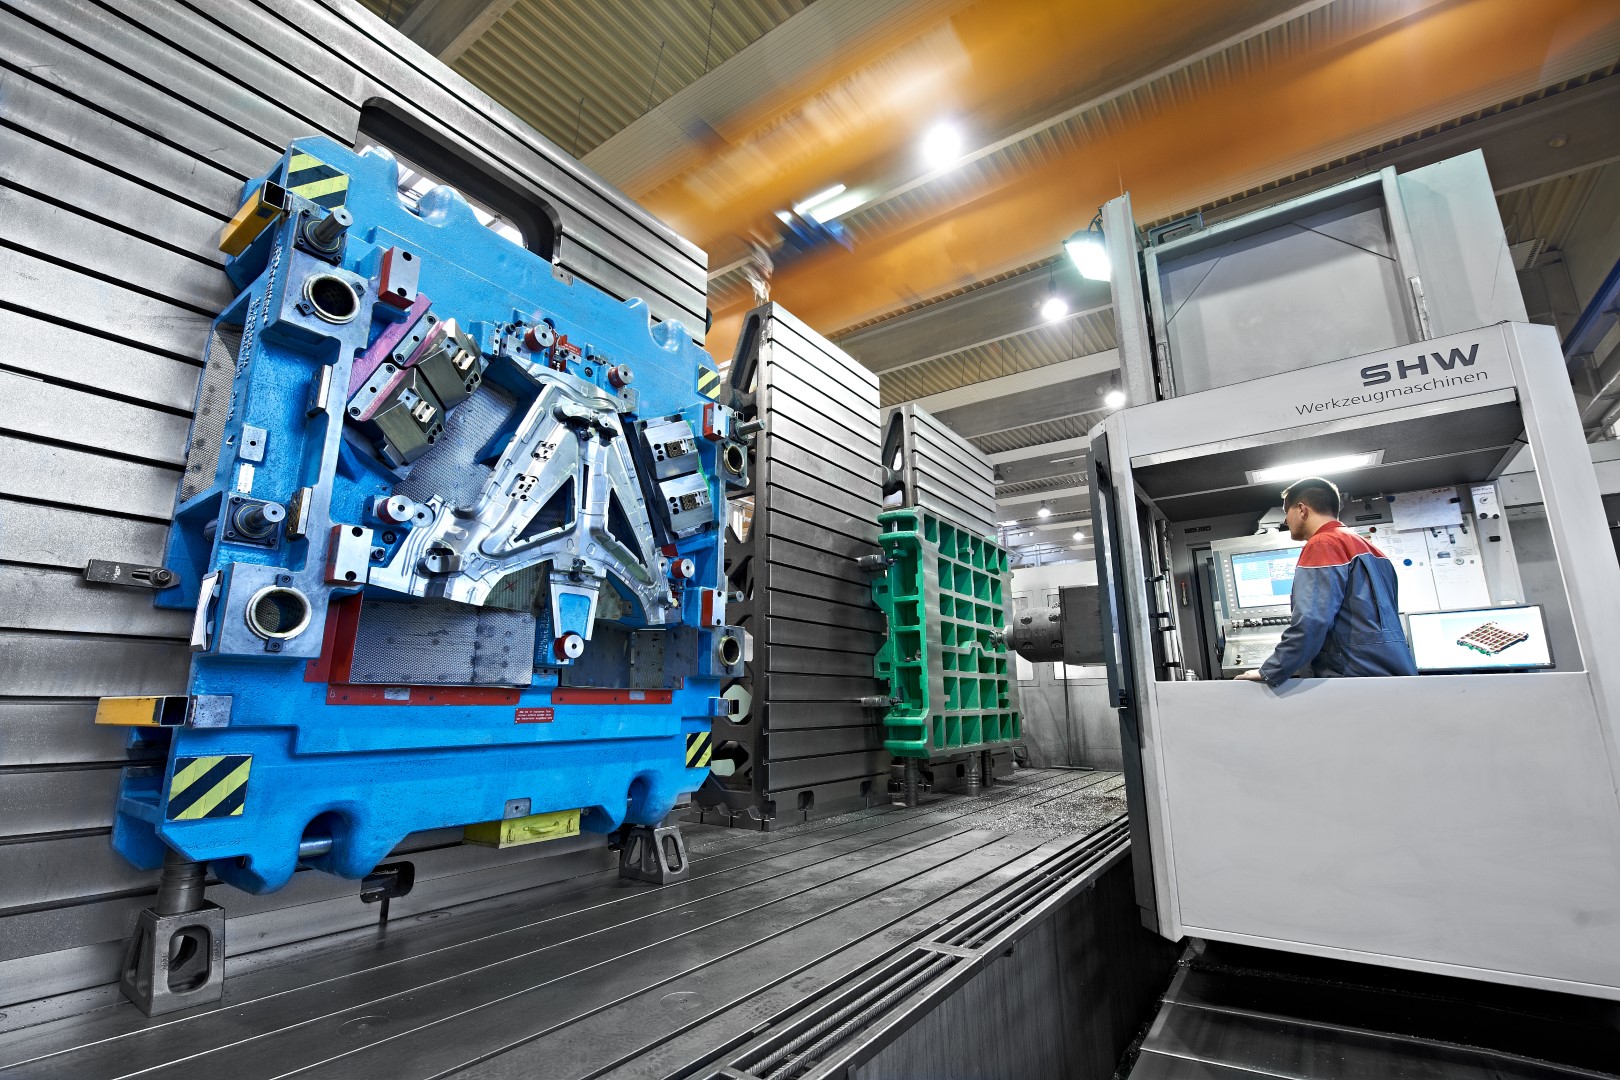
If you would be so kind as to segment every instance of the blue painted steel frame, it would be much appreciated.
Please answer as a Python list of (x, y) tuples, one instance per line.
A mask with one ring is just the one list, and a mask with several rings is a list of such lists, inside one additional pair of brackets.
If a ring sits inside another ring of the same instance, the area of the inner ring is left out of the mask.
[[(279, 889), (298, 867), (298, 843), (308, 829), (333, 836), (331, 852), (308, 862), (319, 869), (354, 879), (367, 873), (411, 832), (499, 819), (510, 799), (529, 799), (532, 813), (582, 808), (588, 832), (661, 821), (681, 793), (697, 789), (708, 770), (685, 767), (685, 735), (709, 730), (721, 677), (688, 669), (669, 704), (553, 704), (556, 672), (538, 673), (517, 707), (553, 709), (551, 722), (517, 724), (514, 705), (327, 705), (327, 683), (305, 681), (308, 646), (301, 657), (193, 655), (188, 692), (232, 696), (229, 726), (136, 730), (133, 740), (168, 742), (166, 768), (125, 771), (114, 829), (115, 847), (140, 868), (155, 868), (171, 846), (233, 886), (257, 893)], [(699, 367), (712, 362), (677, 323), (652, 324), (644, 302), (617, 300), (586, 283), (555, 275), (549, 262), (480, 225), (469, 206), (447, 188), (427, 193), (414, 213), (397, 198), (395, 164), (383, 155), (355, 154), (323, 137), (291, 145), (349, 174), (347, 206), (354, 219), (340, 267), (374, 280), (381, 251), (394, 243), (421, 255), (420, 288), (447, 317), (505, 323), (519, 313), (542, 313), (568, 338), (633, 369), (642, 418), (682, 414), (700, 431)], [(335, 462), (325, 416), (305, 417), (313, 378), (338, 350), (303, 326), (270, 320), (244, 339), (231, 411), (214, 485), (178, 507), (166, 560), (185, 583), (158, 595), (163, 606), (194, 608), (201, 574), (258, 564), (302, 570), (308, 542), (288, 539), (276, 551), (229, 545), (203, 531), (240, 483), (238, 452), (244, 423), (269, 430), (267, 453), (252, 472), (251, 496), (284, 502), (325, 468), (334, 476), (330, 520), (311, 522), (309, 537), (333, 523), (359, 523), (373, 497), (391, 492), (392, 478), (345, 452)], [(166, 800), (177, 758), (225, 754), (252, 754), (244, 811), (238, 816), (166, 821)], [(228, 271), (244, 290), (219, 322), (239, 326), (256, 304), (268, 313), (283, 290), (295, 301), (293, 229), (283, 220), (230, 263)], [(697, 562), (697, 575), (676, 587), (685, 623), (697, 625), (699, 587), (722, 589), (724, 498), (712, 442), (698, 439), (717, 527), (678, 542), (679, 554)], [(307, 634), (320, 638), (323, 611)], [(282, 176), (287, 156), (268, 177)]]

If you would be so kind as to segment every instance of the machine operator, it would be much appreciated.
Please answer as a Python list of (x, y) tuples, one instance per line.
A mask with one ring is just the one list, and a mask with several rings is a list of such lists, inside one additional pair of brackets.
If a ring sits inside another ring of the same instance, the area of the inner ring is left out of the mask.
[(1336, 519), (1342, 504), (1337, 486), (1322, 478), (1308, 478), (1291, 485), (1283, 494), (1286, 522), (1291, 539), (1305, 542), (1299, 556), (1291, 593), (1291, 622), (1271, 656), (1258, 670), (1243, 673), (1238, 679), (1264, 682), (1275, 688), (1308, 666), (1316, 677), (1416, 675), (1416, 668), (1398, 616), (1397, 580), (1393, 565), (1384, 553)]

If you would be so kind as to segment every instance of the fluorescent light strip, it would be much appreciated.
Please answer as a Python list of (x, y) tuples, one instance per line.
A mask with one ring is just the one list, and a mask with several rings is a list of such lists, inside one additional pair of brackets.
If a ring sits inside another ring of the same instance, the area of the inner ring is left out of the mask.
[(1281, 465), (1246, 472), (1248, 484), (1257, 484), (1296, 480), (1312, 476), (1324, 476), (1351, 471), (1382, 464), (1384, 453), (1383, 448), (1375, 451), (1345, 455)]

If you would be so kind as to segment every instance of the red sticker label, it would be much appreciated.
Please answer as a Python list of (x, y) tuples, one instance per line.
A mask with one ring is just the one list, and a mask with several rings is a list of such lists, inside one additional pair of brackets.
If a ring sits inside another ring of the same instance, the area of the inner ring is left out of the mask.
[(515, 710), (515, 722), (519, 724), (532, 723), (551, 723), (554, 719), (554, 709), (550, 707), (525, 707)]

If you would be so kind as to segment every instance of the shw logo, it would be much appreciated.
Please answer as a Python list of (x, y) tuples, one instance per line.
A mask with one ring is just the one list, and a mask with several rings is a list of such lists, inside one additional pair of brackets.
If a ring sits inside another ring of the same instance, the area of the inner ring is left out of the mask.
[(1460, 348), (1452, 348), (1448, 357), (1439, 353), (1419, 354), (1414, 361), (1395, 361), (1393, 374), (1390, 363), (1386, 362), (1363, 367), (1360, 372), (1364, 386), (1373, 386), (1390, 382), (1396, 379), (1405, 380), (1415, 376), (1428, 376), (1430, 372), (1430, 360), (1441, 371), (1449, 372), (1457, 368), (1468, 368), (1473, 366), (1477, 357), (1478, 343), (1471, 345), (1465, 356)]

